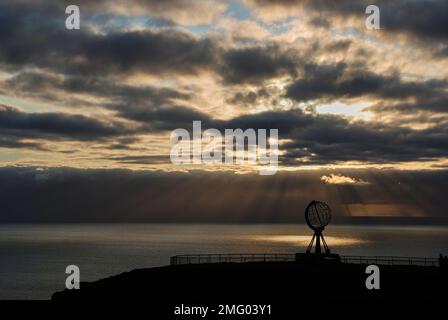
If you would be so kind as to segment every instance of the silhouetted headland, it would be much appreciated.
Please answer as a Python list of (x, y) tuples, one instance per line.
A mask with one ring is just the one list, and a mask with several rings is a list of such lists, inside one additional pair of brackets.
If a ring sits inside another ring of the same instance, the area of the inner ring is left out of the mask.
[[(292, 255), (277, 255), (278, 261), (255, 261), (263, 255), (239, 255), (241, 259), (236, 263), (227, 261), (224, 255), (194, 256), (181, 256), (172, 258), (172, 263), (186, 263), (186, 259), (180, 262), (178, 258), (195, 258), (203, 261), (190, 260), (190, 264), (172, 264), (168, 266), (134, 270), (90, 283), (82, 282), (79, 290), (64, 290), (53, 295), (53, 300), (66, 299), (149, 299), (153, 301), (188, 303), (198, 302), (207, 303), (222, 303), (226, 301), (269, 301), (311, 299), (317, 295), (322, 299), (342, 300), (351, 299), (359, 300), (384, 299), (447, 299), (447, 264), (430, 266), (435, 261), (430, 259), (426, 265), (404, 265), (407, 258), (403, 258), (403, 264), (394, 260), (393, 265), (381, 264), (388, 262), (383, 258), (376, 258), (381, 271), (380, 290), (368, 290), (365, 285), (367, 263), (362, 263), (362, 256), (357, 264), (333, 254), (329, 259), (316, 258), (313, 254), (299, 254), (289, 262)], [(237, 254), (230, 259), (237, 259)], [(221, 258), (222, 262), (216, 261)]]

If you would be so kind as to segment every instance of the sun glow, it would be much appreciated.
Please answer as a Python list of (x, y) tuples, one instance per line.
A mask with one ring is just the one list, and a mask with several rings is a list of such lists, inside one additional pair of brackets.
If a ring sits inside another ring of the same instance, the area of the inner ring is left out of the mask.
[[(302, 245), (306, 246), (310, 242), (311, 236), (283, 235), (268, 235), (264, 236), (252, 236), (251, 239), (262, 242), (272, 242), (289, 244), (294, 245)], [(329, 246), (356, 246), (367, 242), (369, 241), (355, 238), (332, 236), (324, 236)]]
[(316, 108), (317, 112), (326, 114), (330, 114), (348, 116), (353, 117), (359, 119), (370, 120), (372, 116), (371, 112), (363, 111), (364, 109), (368, 107), (368, 103), (363, 103), (347, 104), (337, 101), (332, 103), (318, 106)]

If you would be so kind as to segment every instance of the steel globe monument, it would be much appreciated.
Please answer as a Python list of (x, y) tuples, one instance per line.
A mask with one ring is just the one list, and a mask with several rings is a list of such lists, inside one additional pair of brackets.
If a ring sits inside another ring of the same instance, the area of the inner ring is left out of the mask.
[(329, 248), (322, 233), (326, 226), (330, 223), (331, 219), (331, 209), (326, 203), (318, 201), (312, 200), (308, 205), (305, 211), (305, 216), (306, 222), (310, 228), (315, 232), (308, 247), (306, 252), (307, 254), (311, 253), (315, 241), (315, 248), (314, 253), (318, 255), (322, 254), (322, 244), (327, 255), (331, 253)]
[(305, 210), (305, 219), (307, 224), (314, 232), (314, 233), (305, 253), (296, 253), (296, 262), (305, 263), (327, 263), (335, 264), (341, 263), (341, 259), (339, 255), (331, 252), (323, 235), (323, 230), (330, 224), (332, 217), (332, 211), (329, 205), (324, 202), (313, 200), (307, 206)]

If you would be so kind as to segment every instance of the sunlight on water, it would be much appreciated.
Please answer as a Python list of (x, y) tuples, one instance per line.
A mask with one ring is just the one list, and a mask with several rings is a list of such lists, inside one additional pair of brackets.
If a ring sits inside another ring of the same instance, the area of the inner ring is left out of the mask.
[[(307, 246), (310, 242), (310, 236), (283, 235), (275, 235), (273, 236), (252, 236), (251, 238), (256, 241), (274, 242), (278, 242), (283, 243), (294, 245), (300, 245)], [(352, 238), (345, 237), (325, 236), (325, 239), (329, 247), (330, 246), (351, 246), (363, 244), (370, 242), (367, 240)]]

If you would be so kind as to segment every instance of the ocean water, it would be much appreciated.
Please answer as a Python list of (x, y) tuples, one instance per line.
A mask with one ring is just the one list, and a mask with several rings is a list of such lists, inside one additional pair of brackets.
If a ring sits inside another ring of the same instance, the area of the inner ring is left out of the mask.
[[(198, 225), (188, 224), (180, 225), (158, 224), (77, 224), (75, 225), (0, 225), (0, 299), (49, 299), (53, 292), (64, 289), (66, 276), (65, 269), (67, 265), (74, 264), (79, 266), (81, 274), (81, 281), (91, 281), (134, 269), (165, 265), (169, 264), (170, 256), (178, 254), (213, 253), (289, 253), (304, 252), (312, 236), (312, 231), (305, 225)], [(380, 226), (329, 226), (324, 233), (327, 243), (333, 252), (346, 255), (382, 255), (436, 257), (441, 253), (448, 254), (448, 227)]]

